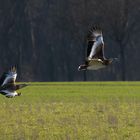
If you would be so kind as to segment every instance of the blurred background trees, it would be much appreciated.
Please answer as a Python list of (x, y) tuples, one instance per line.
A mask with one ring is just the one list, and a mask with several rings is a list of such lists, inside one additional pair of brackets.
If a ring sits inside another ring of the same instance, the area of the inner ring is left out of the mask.
[[(4, 1), (0, 0), (0, 53), (1, 51), (0, 60), (0, 71), (1, 73), (11, 65), (16, 64), (18, 68), (18, 78), (23, 81), (72, 81), (95, 80), (140, 80), (139, 70), (140, 72), (140, 59), (139, 55), (140, 47), (140, 38), (139, 40), (140, 32), (140, 0), (110, 0), (106, 1), (98, 0), (36, 0), (6, 0)], [(98, 24), (103, 28), (103, 32), (105, 44), (105, 53), (107, 57), (116, 57), (120, 60), (108, 68), (97, 71), (78, 72), (77, 69), (78, 65), (84, 62), (86, 52), (86, 36), (89, 29), (93, 24)]]

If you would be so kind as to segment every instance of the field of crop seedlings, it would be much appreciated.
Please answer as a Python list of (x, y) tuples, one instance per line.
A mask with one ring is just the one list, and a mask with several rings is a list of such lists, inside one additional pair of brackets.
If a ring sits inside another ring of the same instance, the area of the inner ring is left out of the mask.
[(140, 82), (42, 82), (38, 83), (29, 83), (29, 86), (20, 90), (23, 95), (18, 97), (12, 98), (7, 98), (2, 95), (0, 97), (0, 140), (139, 140), (140, 138)]

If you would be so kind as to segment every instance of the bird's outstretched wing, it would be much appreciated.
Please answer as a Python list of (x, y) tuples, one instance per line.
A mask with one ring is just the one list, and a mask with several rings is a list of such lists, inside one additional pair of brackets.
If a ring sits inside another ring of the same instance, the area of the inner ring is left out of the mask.
[(16, 79), (17, 75), (16, 68), (15, 66), (12, 66), (8, 72), (4, 72), (0, 79), (0, 86), (4, 86), (6, 84), (15, 84)]
[(88, 44), (87, 53), (87, 58), (90, 59), (96, 59), (94, 58), (103, 59), (104, 57), (104, 43), (102, 33), (102, 29), (101, 31), (100, 27), (96, 27), (98, 26), (91, 28), (91, 29), (88, 34), (87, 39)]

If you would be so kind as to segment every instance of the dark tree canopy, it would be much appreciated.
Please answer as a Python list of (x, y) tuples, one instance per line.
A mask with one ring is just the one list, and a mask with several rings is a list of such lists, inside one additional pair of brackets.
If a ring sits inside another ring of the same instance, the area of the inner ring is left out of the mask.
[[(1, 73), (11, 65), (16, 64), (18, 68), (18, 78), (23, 81), (71, 81), (94, 80), (140, 80), (139, 70), (140, 71), (139, 57), (140, 47), (139, 48), (140, 40), (139, 38), (140, 34), (140, 7), (139, 9), (140, 1), (138, 0), (105, 0), (107, 1), (99, 0), (30, 0), (3, 0), (5, 1), (0, 0), (0, 53), (1, 51), (0, 60)], [(87, 45), (86, 38), (89, 29), (93, 24), (98, 24), (102, 27), (103, 31), (105, 46), (105, 52), (106, 56), (119, 58), (119, 61), (106, 69), (103, 69), (98, 71), (78, 72), (77, 68), (79, 64), (83, 63), (85, 58)]]

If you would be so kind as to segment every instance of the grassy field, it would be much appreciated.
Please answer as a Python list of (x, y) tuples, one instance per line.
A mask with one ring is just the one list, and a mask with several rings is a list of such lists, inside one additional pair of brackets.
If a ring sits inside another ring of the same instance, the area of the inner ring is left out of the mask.
[(10, 99), (0, 95), (0, 140), (139, 140), (140, 138), (140, 82), (73, 82), (61, 82), (55, 83), (29, 83), (29, 86), (21, 90), (22, 96)]

